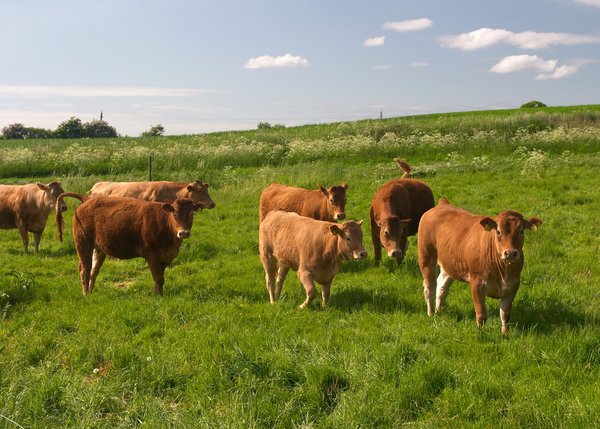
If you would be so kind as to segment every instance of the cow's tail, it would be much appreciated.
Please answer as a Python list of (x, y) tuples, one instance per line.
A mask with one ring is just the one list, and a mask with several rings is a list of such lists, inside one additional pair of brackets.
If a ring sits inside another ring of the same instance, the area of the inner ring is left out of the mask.
[(62, 212), (60, 209), (61, 205), (64, 204), (64, 197), (72, 197), (77, 199), (82, 203), (89, 199), (90, 197), (83, 195), (75, 193), (63, 193), (57, 198), (56, 209), (56, 216), (55, 218), (59, 236), (59, 240), (62, 244), (62, 236), (64, 228), (64, 220), (62, 216)]
[(400, 167), (404, 172), (404, 173), (401, 177), (401, 179), (408, 177), (409, 174), (412, 169), (412, 167), (410, 167), (408, 163), (399, 158), (395, 158), (393, 159), (397, 162)]

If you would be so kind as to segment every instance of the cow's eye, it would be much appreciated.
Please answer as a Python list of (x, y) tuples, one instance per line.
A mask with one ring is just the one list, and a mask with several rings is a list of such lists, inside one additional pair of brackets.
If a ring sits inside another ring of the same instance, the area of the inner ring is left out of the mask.
[(334, 199), (330, 199), (330, 202), (333, 203), (334, 203)]
[(499, 230), (497, 233), (497, 236), (498, 240), (502, 240), (501, 239), (502, 236)]
[(344, 202), (347, 202), (347, 198), (345, 198)]
[(389, 236), (389, 231), (387, 230), (385, 230), (385, 236)]
[(345, 239), (347, 242), (351, 242), (351, 238), (347, 236), (346, 237)]
[(520, 231), (520, 232), (521, 237), (524, 233), (524, 231), (522, 228)]

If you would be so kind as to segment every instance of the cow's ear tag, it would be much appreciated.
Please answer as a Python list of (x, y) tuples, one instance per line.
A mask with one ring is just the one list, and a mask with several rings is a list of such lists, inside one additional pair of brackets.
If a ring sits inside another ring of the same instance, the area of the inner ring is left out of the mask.
[(486, 223), (484, 226), (484, 228), (486, 231), (490, 231), (491, 229), (491, 227)]

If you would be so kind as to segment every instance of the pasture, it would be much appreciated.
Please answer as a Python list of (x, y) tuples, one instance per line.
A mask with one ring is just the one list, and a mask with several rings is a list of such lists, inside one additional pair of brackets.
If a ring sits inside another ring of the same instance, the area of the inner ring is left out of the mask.
[[(66, 192), (87, 193), (97, 180), (147, 180), (147, 156), (153, 156), (153, 180), (208, 181), (216, 208), (197, 213), (191, 235), (165, 274), (164, 297), (154, 295), (152, 277), (144, 260), (105, 260), (93, 293), (83, 298), (70, 222), (77, 202), (68, 198), (64, 242), (59, 244), (52, 212), (37, 253), (24, 256), (18, 230), (0, 230), (0, 428), (28, 427), (127, 428), (134, 427), (171, 428), (213, 427), (268, 428), (460, 427), (594, 427), (600, 417), (600, 105), (575, 108), (538, 109), (536, 114), (508, 111), (440, 115), (191, 136), (64, 141), (0, 141), (0, 181), (8, 185), (60, 179)], [(499, 300), (487, 299), (490, 317), (484, 329), (478, 330), (469, 285), (455, 281), (441, 313), (428, 317), (414, 237), (410, 238), (407, 257), (400, 268), (384, 253), (381, 265), (375, 266), (368, 219), (370, 200), (381, 185), (403, 174), (392, 158), (401, 157), (414, 167), (412, 177), (425, 181), (436, 196), (475, 213), (493, 216), (508, 208), (544, 221), (538, 231), (526, 231), (521, 287), (514, 301), (509, 336), (500, 334)], [(258, 251), (258, 204), (261, 191), (273, 181), (310, 189), (348, 182), (347, 219), (363, 220), (363, 243), (370, 256), (362, 261), (344, 261), (332, 284), (329, 306), (322, 308), (320, 295), (306, 310), (298, 310), (306, 294), (294, 271), (289, 274), (280, 300), (271, 307)]]

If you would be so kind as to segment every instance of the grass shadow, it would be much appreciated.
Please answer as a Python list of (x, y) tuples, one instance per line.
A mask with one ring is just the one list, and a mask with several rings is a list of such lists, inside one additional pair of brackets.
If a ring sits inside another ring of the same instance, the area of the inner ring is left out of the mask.
[(331, 296), (329, 303), (327, 305), (343, 312), (353, 312), (363, 310), (367, 310), (383, 314), (387, 314), (399, 312), (411, 314), (422, 313), (423, 309), (421, 303), (417, 303), (410, 299), (406, 299), (398, 294), (371, 290), (355, 287), (350, 287), (337, 291), (333, 290)]

